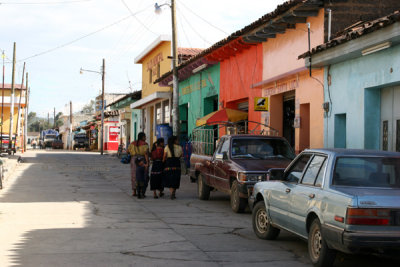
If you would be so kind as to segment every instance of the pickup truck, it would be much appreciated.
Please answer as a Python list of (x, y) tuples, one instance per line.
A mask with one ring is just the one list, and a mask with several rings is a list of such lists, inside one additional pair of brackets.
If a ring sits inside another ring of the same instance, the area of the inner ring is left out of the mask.
[(196, 141), (192, 142), (193, 151), (190, 160), (190, 167), (189, 174), (193, 183), (197, 181), (198, 189), (198, 197), (202, 200), (209, 200), (211, 190), (217, 190), (229, 194), (231, 207), (234, 212), (239, 213), (244, 212), (248, 203), (248, 197), (251, 193), (254, 186), (257, 182), (266, 180), (266, 176), (270, 168), (286, 168), (295, 157), (295, 153), (284, 137), (253, 134), (235, 134), (233, 135), (225, 135), (221, 137), (216, 145), (215, 152), (213, 142), (209, 140), (203, 144)]

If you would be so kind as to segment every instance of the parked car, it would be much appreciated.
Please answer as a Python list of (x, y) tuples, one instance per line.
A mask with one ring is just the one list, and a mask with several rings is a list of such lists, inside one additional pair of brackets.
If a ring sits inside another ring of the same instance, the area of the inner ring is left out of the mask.
[(400, 249), (400, 153), (377, 151), (337, 149), (317, 149), (303, 151), (286, 169), (271, 169), (268, 177), (269, 181), (257, 183), (249, 201), (252, 208), (252, 216), (253, 230), (259, 238), (272, 240), (278, 237), (280, 229), (285, 229), (307, 240), (310, 259), (315, 266), (328, 266), (332, 265), (337, 250), (347, 253), (352, 253), (370, 251), (380, 251), (391, 248)]
[[(253, 134), (236, 134), (232, 135), (226, 135), (221, 137), (215, 150), (210, 146), (209, 141), (203, 144), (193, 143), (193, 151), (190, 161), (190, 175), (193, 181), (197, 181), (198, 187), (198, 197), (203, 200), (208, 200), (210, 195), (210, 191), (217, 190), (229, 194), (231, 198), (231, 207), (234, 212), (243, 212), (248, 204), (248, 197), (256, 183), (265, 180), (268, 169), (286, 167), (291, 161), (295, 157), (295, 153), (287, 141), (283, 137)], [(200, 134), (204, 137), (204, 129)]]
[(58, 139), (55, 139), (52, 143), (52, 148), (55, 149), (63, 149), (63, 144), (62, 140)]

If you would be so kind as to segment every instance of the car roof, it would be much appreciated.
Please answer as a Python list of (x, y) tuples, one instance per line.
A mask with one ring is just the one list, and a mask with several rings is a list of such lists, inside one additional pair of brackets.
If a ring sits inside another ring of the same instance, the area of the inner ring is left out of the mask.
[(339, 156), (385, 156), (396, 157), (400, 157), (400, 153), (398, 152), (393, 152), (377, 150), (359, 149), (355, 149), (335, 148), (323, 148), (319, 149), (307, 149), (302, 152), (316, 152), (334, 155)]
[(254, 134), (235, 134), (231, 135), (225, 135), (221, 137), (241, 138), (255, 137), (258, 138), (275, 139), (283, 139), (283, 137), (277, 136), (264, 135)]

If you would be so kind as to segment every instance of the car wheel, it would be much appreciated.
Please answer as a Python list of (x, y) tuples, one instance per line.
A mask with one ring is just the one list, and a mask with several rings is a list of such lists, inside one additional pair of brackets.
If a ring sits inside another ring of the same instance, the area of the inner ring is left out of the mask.
[(204, 182), (204, 179), (202, 175), (199, 175), (197, 180), (198, 190), (198, 195), (199, 199), (204, 200), (208, 200), (210, 195), (211, 188)]
[(336, 255), (336, 251), (329, 248), (326, 243), (321, 231), (321, 225), (318, 219), (314, 219), (311, 225), (308, 238), (308, 250), (310, 259), (315, 267), (327, 267), (332, 266)]
[(247, 205), (247, 199), (245, 198), (241, 198), (239, 195), (238, 181), (236, 180), (234, 180), (232, 184), (231, 189), (230, 201), (232, 210), (236, 213), (243, 213)]
[(281, 229), (273, 227), (270, 223), (271, 222), (267, 212), (266, 209), (264, 201), (258, 201), (254, 207), (252, 214), (252, 220), (253, 230), (259, 239), (274, 240), (279, 236), (280, 230)]

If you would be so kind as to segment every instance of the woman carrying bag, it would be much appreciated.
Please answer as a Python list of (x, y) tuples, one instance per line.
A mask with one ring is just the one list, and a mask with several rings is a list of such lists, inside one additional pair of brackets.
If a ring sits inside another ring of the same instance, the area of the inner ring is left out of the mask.
[(137, 141), (135, 141), (130, 144), (128, 148), (128, 152), (130, 153), (131, 157), (130, 165), (131, 167), (131, 174), (132, 192), (132, 196), (137, 196), (136, 183), (136, 159), (139, 157), (144, 159), (145, 174), (147, 177), (149, 162), (149, 147), (147, 143), (145, 142), (146, 138), (146, 136), (144, 132), (140, 132), (138, 135)]
[(178, 138), (175, 136), (171, 136), (168, 140), (168, 144), (166, 148), (165, 148), (163, 160), (165, 164), (164, 173), (164, 187), (170, 188), (171, 195), (170, 198), (175, 200), (176, 196), (176, 189), (180, 188), (181, 170), (181, 163), (180, 159), (183, 154), (182, 147), (178, 143)]

